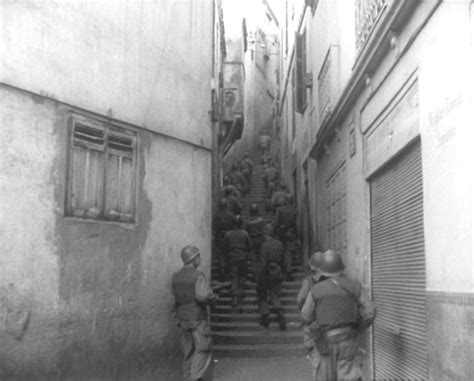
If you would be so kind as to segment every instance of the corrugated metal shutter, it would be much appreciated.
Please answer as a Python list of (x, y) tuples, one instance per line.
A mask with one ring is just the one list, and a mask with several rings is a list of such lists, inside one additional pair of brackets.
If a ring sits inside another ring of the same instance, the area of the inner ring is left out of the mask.
[(412, 380), (427, 379), (426, 316), (424, 235), (423, 226), (423, 190), (420, 142), (416, 142), (384, 168), (370, 181), (371, 199), (372, 290), (378, 314), (374, 324), (374, 367), (376, 379), (397, 379)]

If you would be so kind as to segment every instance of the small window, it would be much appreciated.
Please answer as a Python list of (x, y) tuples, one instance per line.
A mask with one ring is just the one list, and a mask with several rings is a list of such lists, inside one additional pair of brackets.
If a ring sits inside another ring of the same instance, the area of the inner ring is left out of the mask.
[(296, 108), (299, 113), (304, 113), (306, 106), (306, 86), (305, 82), (306, 72), (306, 31), (302, 34), (296, 34), (296, 64), (295, 68), (296, 72)]
[(126, 222), (131, 223), (135, 221), (136, 178), (136, 134), (131, 131), (104, 123), (93, 121), (89, 122), (72, 118), (72, 139), (70, 155), (70, 162), (66, 202), (66, 214), (82, 218)]

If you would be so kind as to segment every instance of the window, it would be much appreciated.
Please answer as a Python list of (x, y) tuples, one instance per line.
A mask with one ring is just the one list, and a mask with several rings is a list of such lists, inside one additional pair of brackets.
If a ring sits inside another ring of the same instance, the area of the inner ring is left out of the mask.
[(91, 219), (130, 222), (135, 222), (136, 174), (136, 146), (137, 138), (134, 132), (118, 127), (96, 121), (79, 119), (74, 117), (72, 121), (72, 136), (66, 204), (66, 214), (77, 217)]
[(296, 64), (295, 68), (296, 72), (296, 108), (299, 113), (304, 113), (306, 106), (306, 86), (305, 82), (306, 70), (306, 31), (302, 34), (296, 34)]
[(346, 179), (345, 164), (343, 161), (336, 170), (326, 182), (327, 193), (328, 233), (328, 245), (330, 248), (338, 250), (344, 257), (347, 252), (347, 217), (346, 194)]

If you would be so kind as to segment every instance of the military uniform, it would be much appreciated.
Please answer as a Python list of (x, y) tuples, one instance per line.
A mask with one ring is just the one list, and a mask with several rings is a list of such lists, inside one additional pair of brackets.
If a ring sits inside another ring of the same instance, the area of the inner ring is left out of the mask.
[(215, 237), (216, 247), (218, 254), (219, 263), (220, 269), (220, 274), (223, 279), (227, 271), (227, 267), (226, 250), (224, 242), (224, 237), (227, 231), (231, 230), (233, 228), (235, 215), (229, 209), (224, 209), (219, 212), (214, 222)]
[(263, 218), (259, 216), (251, 217), (246, 224), (246, 229), (252, 241), (253, 247), (254, 252), (258, 254), (263, 240), (262, 232), (265, 222)]
[(227, 201), (228, 199), (229, 207), (230, 211), (236, 215), (238, 215), (240, 214), (242, 209), (242, 205), (238, 198), (235, 197), (231, 195), (226, 195)]
[(248, 186), (247, 181), (242, 173), (242, 172), (237, 169), (232, 169), (230, 173), (229, 171), (228, 177), (229, 176), (232, 182), (240, 192), (241, 194), (245, 194), (248, 190)]
[(224, 244), (226, 249), (227, 261), (231, 274), (231, 283), (232, 293), (234, 298), (242, 298), (243, 294), (243, 289), (248, 273), (248, 260), (250, 256), (250, 252), (252, 249), (252, 243), (248, 234), (244, 229), (234, 228), (226, 233), (224, 237)]
[(271, 198), (271, 205), (274, 211), (276, 211), (277, 208), (284, 205), (285, 199), (288, 193), (283, 190), (279, 190), (275, 192), (274, 192)]
[(286, 272), (284, 260), (284, 248), (282, 243), (276, 238), (271, 237), (262, 243), (258, 258), (258, 268), (256, 272), (256, 285), (260, 316), (268, 316), (270, 312), (268, 302), (268, 297), (270, 297), (273, 306), (279, 317), (283, 317), (282, 312), (282, 304), (280, 299), (283, 276)]
[[(298, 212), (296, 208), (291, 205), (284, 205), (277, 208), (272, 223), (276, 236), (280, 239), (286, 248), (288, 244), (288, 234), (290, 230), (296, 232), (296, 221)], [(285, 250), (285, 258), (286, 266), (289, 272), (291, 269), (292, 257), (291, 250)]]
[(183, 366), (184, 381), (192, 381), (203, 379), (207, 373), (212, 360), (211, 345), (211, 333), (209, 325), (207, 309), (207, 303), (215, 297), (211, 290), (204, 274), (200, 273), (192, 264), (188, 264), (172, 276), (172, 289), (175, 299), (175, 312), (178, 324), (180, 346), (184, 355)]
[(245, 178), (247, 182), (249, 188), (252, 180), (253, 165), (253, 161), (251, 159), (247, 158), (245, 158), (241, 163), (241, 171)]
[(306, 323), (316, 321), (322, 329), (328, 345), (329, 354), (319, 356), (319, 362), (315, 367), (315, 380), (362, 380), (360, 367), (354, 361), (358, 350), (357, 335), (360, 318), (359, 311), (364, 311), (365, 315), (362, 319), (368, 327), (375, 316), (375, 310), (371, 302), (362, 290), (361, 284), (342, 275), (334, 275), (313, 285), (302, 309), (302, 316)]
[(267, 199), (271, 199), (273, 193), (276, 187), (276, 183), (278, 180), (279, 176), (278, 172), (276, 168), (272, 166), (268, 166), (268, 167), (264, 169), (264, 174), (263, 178), (267, 192)]
[(265, 155), (269, 153), (272, 140), (270, 136), (266, 134), (262, 134), (259, 138), (258, 142), (258, 146), (259, 150), (262, 155)]

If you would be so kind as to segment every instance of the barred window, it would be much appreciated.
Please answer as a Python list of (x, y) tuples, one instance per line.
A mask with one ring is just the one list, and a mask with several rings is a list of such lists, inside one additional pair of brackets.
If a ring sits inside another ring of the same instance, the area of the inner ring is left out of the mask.
[(80, 218), (127, 222), (135, 222), (136, 186), (136, 152), (137, 138), (135, 132), (95, 120), (89, 120), (72, 118), (72, 133), (66, 203), (66, 214)]

